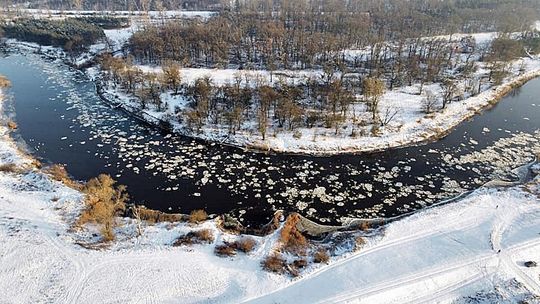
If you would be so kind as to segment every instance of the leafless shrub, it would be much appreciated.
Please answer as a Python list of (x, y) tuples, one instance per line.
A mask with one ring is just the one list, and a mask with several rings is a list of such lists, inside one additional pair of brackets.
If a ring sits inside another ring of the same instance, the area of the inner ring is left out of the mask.
[(394, 120), (394, 119), (399, 112), (399, 110), (400, 109), (387, 107), (380, 117), (380, 122), (381, 126), (385, 126), (387, 125)]
[(203, 210), (193, 210), (190, 214), (189, 218), (189, 222), (195, 224), (200, 223), (206, 220), (208, 216), (206, 212)]
[(286, 261), (278, 254), (273, 254), (268, 256), (263, 260), (261, 264), (264, 270), (272, 272), (281, 274), (285, 273), (286, 269)]
[(321, 248), (315, 252), (313, 258), (314, 262), (317, 263), (326, 263), (329, 261), (329, 257), (330, 258), (328, 253), (326, 249)]
[(208, 229), (200, 229), (202, 230), (192, 231), (179, 237), (173, 244), (173, 246), (191, 245), (196, 244), (206, 243), (211, 244), (214, 240), (214, 238), (212, 230)]
[(292, 265), (294, 265), (292, 266), (299, 269), (307, 267), (308, 263), (306, 259), (296, 259), (298, 260), (294, 260)]
[(225, 257), (228, 256), (232, 256), (236, 255), (236, 250), (233, 244), (225, 243), (226, 244), (219, 245), (215, 247), (215, 254), (219, 256)]
[(432, 91), (426, 90), (426, 96), (422, 99), (421, 103), (422, 111), (427, 114), (433, 113), (435, 109), (438, 102), (438, 100), (436, 96)]
[(234, 244), (236, 249), (237, 249), (245, 253), (248, 253), (252, 251), (255, 247), (257, 243), (253, 238), (249, 237), (243, 237), (235, 242)]
[(231, 256), (235, 255), (237, 251), (242, 251), (240, 252), (248, 253), (252, 251), (255, 247), (257, 243), (253, 238), (249, 237), (242, 237), (242, 238), (231, 243), (226, 242), (222, 245), (216, 246), (215, 251), (216, 255), (221, 256)]
[(125, 193), (126, 187), (122, 185), (115, 186), (116, 182), (108, 175), (102, 174), (95, 178), (89, 180), (82, 190), (86, 194), (85, 201), (85, 209), (80, 216), (78, 220), (79, 225), (91, 222), (101, 226), (100, 231), (104, 241), (109, 241), (114, 239), (114, 234), (113, 229), (116, 225), (116, 215), (125, 209), (125, 203), (128, 199), (128, 195)]
[(358, 250), (360, 249), (365, 245), (366, 241), (364, 237), (359, 236), (355, 238), (355, 249)]
[(297, 223), (300, 221), (300, 215), (296, 213), (292, 213), (292, 214), (288, 216), (286, 221), (284, 224), (280, 234), (280, 240), (282, 244), (284, 250), (293, 253), (301, 255), (305, 255), (306, 250), (308, 245), (308, 241), (296, 227)]
[[(141, 221), (145, 221), (151, 224), (155, 223), (166, 222), (170, 222), (172, 223), (185, 221), (188, 217), (187, 215), (179, 214), (175, 214), (165, 213), (157, 210), (149, 209), (144, 206), (137, 206), (131, 209), (134, 216), (136, 211), (138, 217)], [(137, 210), (133, 209), (136, 208)]]
[(365, 231), (369, 230), (370, 226), (370, 223), (367, 221), (362, 221), (360, 225), (360, 229), (363, 231)]
[(7, 163), (5, 164), (0, 164), (0, 172), (12, 173), (16, 173), (20, 171), (19, 170), (16, 164), (12, 163)]

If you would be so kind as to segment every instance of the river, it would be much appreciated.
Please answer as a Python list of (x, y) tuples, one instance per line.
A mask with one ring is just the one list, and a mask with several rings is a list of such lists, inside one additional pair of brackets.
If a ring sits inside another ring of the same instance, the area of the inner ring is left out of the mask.
[(161, 211), (187, 213), (195, 209), (204, 209), (211, 214), (232, 213), (250, 226), (266, 222), (275, 210), (296, 211), (321, 223), (338, 223), (350, 218), (389, 217), (416, 210), (475, 188), (494, 178), (513, 179), (512, 168), (533, 160), (535, 151), (540, 151), (540, 79), (533, 80), (503, 99), (500, 103), (469, 121), (463, 123), (445, 138), (431, 143), (369, 154), (323, 157), (258, 154), (165, 133), (136, 120), (121, 111), (111, 108), (97, 96), (94, 85), (83, 72), (72, 69), (58, 61), (47, 59), (27, 51), (11, 52), (0, 55), (0, 73), (8, 77), (13, 85), (9, 92), (8, 107), (19, 126), (17, 135), (34, 155), (45, 162), (64, 164), (74, 179), (85, 180), (105, 172), (126, 186), (133, 201)]

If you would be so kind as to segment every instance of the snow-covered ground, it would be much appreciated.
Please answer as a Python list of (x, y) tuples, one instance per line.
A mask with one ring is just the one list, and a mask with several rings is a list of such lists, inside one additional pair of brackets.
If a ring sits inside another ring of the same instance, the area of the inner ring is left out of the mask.
[[(258, 262), (276, 246), (276, 234), (257, 238), (258, 245), (253, 253), (220, 259), (213, 254), (214, 245), (236, 236), (217, 231), (214, 221), (209, 221), (195, 228), (183, 223), (146, 226), (141, 237), (134, 237), (134, 222), (124, 218), (118, 230), (118, 241), (108, 248), (100, 250), (85, 249), (76, 243), (93, 238), (89, 233), (70, 229), (74, 218), (81, 210), (81, 194), (54, 181), (30, 165), (31, 160), (19, 152), (8, 136), (7, 129), (2, 125), (0, 129), (0, 165), (11, 163), (28, 168), (22, 173), (0, 172), (0, 286), (0, 298), (9, 303), (51, 302), (74, 303), (148, 302), (159, 303), (241, 303), (326, 303), (347, 302), (370, 303), (449, 303), (467, 296), (488, 296), (486, 303), (503, 302), (498, 300), (502, 293), (511, 304), (534, 294), (540, 295), (540, 267), (526, 269), (522, 263), (530, 260), (540, 262), (540, 178), (526, 186), (503, 189), (480, 189), (464, 200), (426, 210), (387, 225), (383, 237), (370, 240), (361, 251), (342, 257), (334, 257), (329, 265), (309, 268), (300, 279), (292, 279), (262, 271)], [(206, 227), (214, 231), (216, 239), (212, 245), (195, 245), (191, 247), (170, 247), (171, 243), (183, 232)]]

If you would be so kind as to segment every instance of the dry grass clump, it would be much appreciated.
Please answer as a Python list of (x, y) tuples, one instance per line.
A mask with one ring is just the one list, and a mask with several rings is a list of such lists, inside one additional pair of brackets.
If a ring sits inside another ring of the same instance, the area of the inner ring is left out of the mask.
[(366, 243), (366, 241), (364, 237), (358, 236), (355, 239), (355, 250), (358, 250), (362, 248)]
[(234, 245), (236, 249), (245, 253), (248, 253), (252, 251), (255, 247), (257, 243), (253, 238), (249, 237), (244, 237), (234, 242)]
[(116, 225), (116, 215), (125, 209), (125, 204), (129, 197), (126, 192), (126, 187), (122, 185), (115, 186), (116, 182), (108, 175), (102, 174), (95, 178), (89, 180), (82, 190), (85, 195), (85, 209), (80, 216), (78, 220), (78, 224), (93, 223), (100, 225), (100, 231), (104, 241), (110, 241), (114, 239), (114, 234), (113, 229)]
[(236, 250), (233, 245), (234, 244), (226, 243), (225, 244), (219, 245), (215, 247), (215, 254), (219, 256), (225, 257), (229, 256), (228, 257), (236, 255)]
[(40, 169), (42, 168), (42, 164), (39, 160), (35, 159), (32, 159), (31, 163), (35, 168)]
[(282, 244), (284, 250), (293, 253), (301, 255), (305, 255), (306, 250), (308, 245), (308, 241), (297, 228), (297, 224), (301, 219), (299, 214), (295, 213), (289, 215), (284, 224), (280, 234), (280, 240)]
[(257, 243), (253, 238), (249, 237), (244, 237), (234, 242), (224, 242), (224, 244), (216, 246), (215, 251), (216, 255), (221, 256), (233, 256), (239, 251), (246, 253), (251, 252), (255, 247)]
[(315, 252), (313, 256), (313, 261), (316, 263), (326, 263), (328, 262), (330, 257), (329, 256), (328, 252), (325, 249), (321, 248)]
[(0, 76), (0, 88), (10, 87), (11, 85), (11, 83), (5, 76), (1, 75)]
[(306, 259), (296, 259), (298, 260), (294, 260), (292, 264), (294, 267), (299, 269), (307, 267), (308, 263)]
[(77, 182), (70, 178), (68, 173), (64, 166), (58, 164), (54, 164), (43, 170), (55, 180), (61, 182), (67, 186), (76, 189), (80, 189), (81, 185)]
[(17, 123), (12, 120), (9, 120), (7, 123), (8, 128), (12, 130), (14, 130), (18, 128), (18, 127)]
[(308, 263), (306, 259), (299, 259), (295, 260), (290, 264), (286, 266), (287, 271), (288, 271), (291, 276), (296, 277), (300, 275), (300, 270), (306, 267), (307, 267)]
[(360, 229), (363, 231), (365, 231), (369, 230), (370, 226), (370, 223), (366, 221), (363, 221), (360, 225)]
[(18, 173), (19, 171), (19, 169), (16, 164), (12, 163), (7, 163), (5, 164), (0, 164), (0, 172), (13, 173)]
[(207, 213), (203, 210), (193, 210), (190, 214), (189, 218), (189, 222), (195, 224), (201, 223), (201, 222), (205, 221), (208, 217)]
[(212, 230), (208, 229), (200, 229), (202, 230), (192, 231), (179, 237), (173, 244), (173, 246), (191, 245), (196, 244), (206, 243), (211, 244), (214, 240), (214, 236)]
[(186, 220), (186, 216), (182, 214), (175, 214), (165, 213), (160, 211), (149, 209), (143, 206), (136, 206), (131, 208), (133, 216), (139, 220), (145, 221), (149, 223), (171, 222), (172, 223), (177, 222), (181, 222)]
[(278, 254), (274, 254), (267, 256), (261, 263), (261, 264), (264, 270), (276, 273), (281, 274), (285, 273), (287, 265), (285, 260)]

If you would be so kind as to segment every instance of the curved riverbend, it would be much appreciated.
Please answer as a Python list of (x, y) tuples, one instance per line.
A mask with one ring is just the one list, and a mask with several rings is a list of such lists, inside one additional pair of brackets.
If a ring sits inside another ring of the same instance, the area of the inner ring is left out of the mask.
[(309, 218), (325, 223), (331, 223), (351, 217), (389, 217), (409, 212), (477, 187), (494, 178), (512, 179), (516, 176), (508, 169), (530, 162), (540, 149), (540, 101), (535, 97), (540, 95), (540, 80), (536, 79), (515, 90), (501, 102), (481, 115), (456, 127), (453, 132), (441, 140), (420, 146), (413, 146), (365, 155), (342, 155), (322, 158), (306, 156), (263, 155), (229, 147), (206, 143), (171, 134), (164, 134), (105, 104), (96, 93), (94, 85), (83, 73), (69, 68), (60, 62), (29, 53), (23, 55), (11, 53), (0, 58), (0, 73), (9, 77), (13, 83), (11, 103), (19, 126), (19, 135), (37, 157), (55, 163), (65, 163), (68, 170), (76, 179), (87, 179), (103, 172), (108, 173), (127, 186), (134, 200), (154, 209), (176, 212), (188, 212), (194, 209), (206, 208), (209, 213), (232, 213), (250, 223), (263, 223), (277, 209), (299, 212)]

